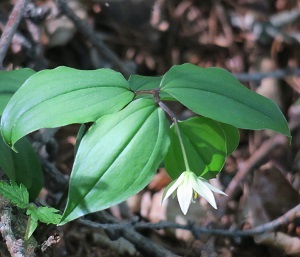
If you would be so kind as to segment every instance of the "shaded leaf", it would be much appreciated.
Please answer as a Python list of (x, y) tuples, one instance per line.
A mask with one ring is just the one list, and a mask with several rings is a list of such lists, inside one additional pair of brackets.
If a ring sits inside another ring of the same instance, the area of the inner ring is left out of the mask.
[(168, 130), (168, 126), (164, 111), (156, 106), (152, 100), (144, 99), (140, 99), (134, 101), (121, 111), (101, 118), (92, 126), (83, 138), (78, 150), (70, 180), (69, 192), (67, 205), (60, 224), (63, 224), (86, 214), (105, 209), (121, 202), (142, 189), (148, 184), (154, 175), (159, 165), (165, 156), (169, 145)]
[(36, 72), (31, 69), (27, 68), (11, 71), (0, 71), (0, 115), (2, 115), (2, 113), (5, 107), (11, 98), (13, 94), (17, 91), (26, 80)]
[(76, 141), (74, 149), (74, 156), (76, 156), (78, 149), (78, 148), (83, 137), (88, 130), (88, 126), (86, 124), (82, 124), (80, 127), (76, 137)]
[(240, 135), (239, 137), (239, 132), (237, 128), (228, 124), (223, 123), (219, 122), (218, 124), (222, 129), (225, 135), (226, 140), (227, 156), (229, 156), (237, 147), (239, 143)]
[(29, 192), (31, 200), (35, 200), (39, 193), (43, 185), (43, 175), (41, 165), (38, 158), (29, 141), (25, 138), (23, 138), (16, 143), (16, 147), (18, 148), (19, 152), (17, 153), (11, 150), (4, 142), (0, 135), (0, 166), (3, 170), (10, 180), (14, 180), (18, 184), (22, 184), (26, 187)]
[[(225, 162), (227, 150), (226, 145), (226, 139), (222, 129), (218, 123), (210, 119), (202, 117), (193, 117), (178, 124), (180, 129), (181, 135), (186, 152), (190, 169), (198, 176), (201, 176), (207, 179), (215, 177), (222, 168)], [(182, 152), (177, 133), (173, 124), (171, 128), (170, 135), (171, 142), (168, 153), (165, 159), (165, 165), (169, 175), (173, 179), (177, 179), (183, 171), (186, 171)]]
[[(17, 154), (10, 149), (4, 142), (2, 137), (0, 134), (0, 166), (8, 177), (9, 179), (25, 186), (29, 192), (30, 198), (31, 200), (35, 200), (41, 190), (43, 183), (43, 176), (41, 166), (37, 157), (29, 141), (25, 138), (19, 141), (17, 144), (18, 149), (21, 150), (19, 154)], [(12, 96), (29, 77), (33, 75), (36, 72), (28, 68), (14, 71), (0, 71), (0, 113), (2, 114), (3, 109)]]

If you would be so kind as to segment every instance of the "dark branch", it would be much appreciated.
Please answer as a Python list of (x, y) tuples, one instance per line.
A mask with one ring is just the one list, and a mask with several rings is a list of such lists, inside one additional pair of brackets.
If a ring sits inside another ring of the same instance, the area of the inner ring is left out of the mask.
[(233, 74), (238, 80), (246, 82), (249, 81), (260, 81), (265, 78), (276, 78), (278, 79), (290, 76), (300, 76), (300, 69), (285, 68), (287, 69), (276, 70), (268, 72), (248, 73), (233, 73)]
[(276, 228), (294, 220), (296, 217), (300, 216), (300, 204), (295, 207), (280, 217), (268, 223), (263, 224), (256, 227), (252, 229), (241, 231), (242, 230), (233, 231), (221, 229), (213, 229), (195, 226), (193, 224), (183, 225), (171, 222), (166, 221), (162, 221), (157, 223), (139, 222), (119, 223), (106, 224), (102, 224), (88, 220), (84, 219), (79, 219), (78, 222), (84, 225), (92, 228), (101, 229), (130, 229), (134, 228), (153, 229), (165, 229), (169, 228), (182, 229), (192, 231), (196, 235), (204, 234), (225, 236), (228, 237), (246, 237), (260, 234), (274, 230)]
[(3, 62), (10, 44), (18, 26), (23, 16), (26, 9), (26, 7), (30, 1), (31, 0), (19, 0), (15, 5), (10, 16), (8, 21), (4, 29), (0, 39), (0, 69), (3, 69)]

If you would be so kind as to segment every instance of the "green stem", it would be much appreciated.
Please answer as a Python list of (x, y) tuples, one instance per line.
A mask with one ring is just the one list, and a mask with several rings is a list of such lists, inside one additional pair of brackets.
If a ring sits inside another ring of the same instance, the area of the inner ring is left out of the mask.
[(163, 102), (159, 101), (158, 100), (158, 105), (171, 117), (174, 123), (175, 129), (176, 130), (179, 141), (183, 156), (185, 166), (186, 170), (186, 171), (190, 171), (190, 169), (188, 161), (186, 152), (182, 138), (180, 130), (178, 123), (178, 121), (175, 115)]
[(185, 165), (186, 171), (190, 171), (190, 167), (189, 166), (186, 152), (183, 142), (181, 135), (180, 129), (179, 128), (178, 121), (175, 116), (175, 118), (173, 118), (174, 123), (175, 127), (175, 129), (176, 129), (180, 144), (182, 152)]
[(160, 89), (158, 88), (154, 88), (156, 89), (144, 90), (139, 90), (135, 92), (134, 92), (136, 96), (139, 95), (144, 95), (149, 94), (154, 95), (154, 96), (159, 94)]
[(30, 227), (31, 222), (31, 218), (32, 217), (28, 216), (27, 226), (26, 227), (25, 235), (24, 239), (25, 237), (24, 244), (24, 251), (26, 254), (28, 243), (29, 237), (28, 239)]

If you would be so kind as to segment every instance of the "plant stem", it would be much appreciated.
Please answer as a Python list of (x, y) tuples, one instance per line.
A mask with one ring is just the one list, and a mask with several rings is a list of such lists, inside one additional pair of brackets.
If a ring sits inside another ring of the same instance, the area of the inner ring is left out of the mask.
[(174, 123), (174, 124), (177, 134), (180, 144), (180, 145), (182, 152), (185, 166), (186, 170), (186, 171), (190, 171), (190, 169), (188, 161), (186, 152), (182, 138), (180, 130), (178, 123), (178, 121), (175, 115), (163, 102), (159, 101), (158, 100), (158, 105), (171, 117)]
[(135, 92), (135, 95), (149, 94), (153, 95), (154, 94), (154, 90), (139, 90)]
[(24, 241), (24, 252), (26, 253), (27, 248), (28, 244), (28, 243), (29, 237), (28, 239), (30, 227), (31, 222), (31, 218), (29, 215), (28, 218), (25, 234)]

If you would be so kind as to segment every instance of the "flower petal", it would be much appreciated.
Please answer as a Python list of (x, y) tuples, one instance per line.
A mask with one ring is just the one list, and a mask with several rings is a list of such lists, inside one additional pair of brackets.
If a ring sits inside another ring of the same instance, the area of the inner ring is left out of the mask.
[(182, 173), (177, 180), (176, 180), (172, 182), (167, 186), (163, 195), (163, 199), (162, 201), (166, 200), (178, 187), (182, 182), (184, 178), (184, 173)]
[(212, 192), (208, 186), (200, 179), (196, 179), (198, 180), (193, 180), (193, 187), (196, 192), (201, 196), (207, 200), (216, 210), (217, 208), (214, 196)]
[(224, 195), (225, 195), (227, 196), (228, 195), (219, 189), (213, 186), (208, 182), (207, 181), (203, 181), (211, 191)]
[(180, 207), (184, 215), (186, 215), (187, 212), (192, 199), (193, 191), (192, 184), (191, 184), (189, 179), (186, 178), (182, 184), (180, 185), (179, 186), (177, 190), (177, 196)]

